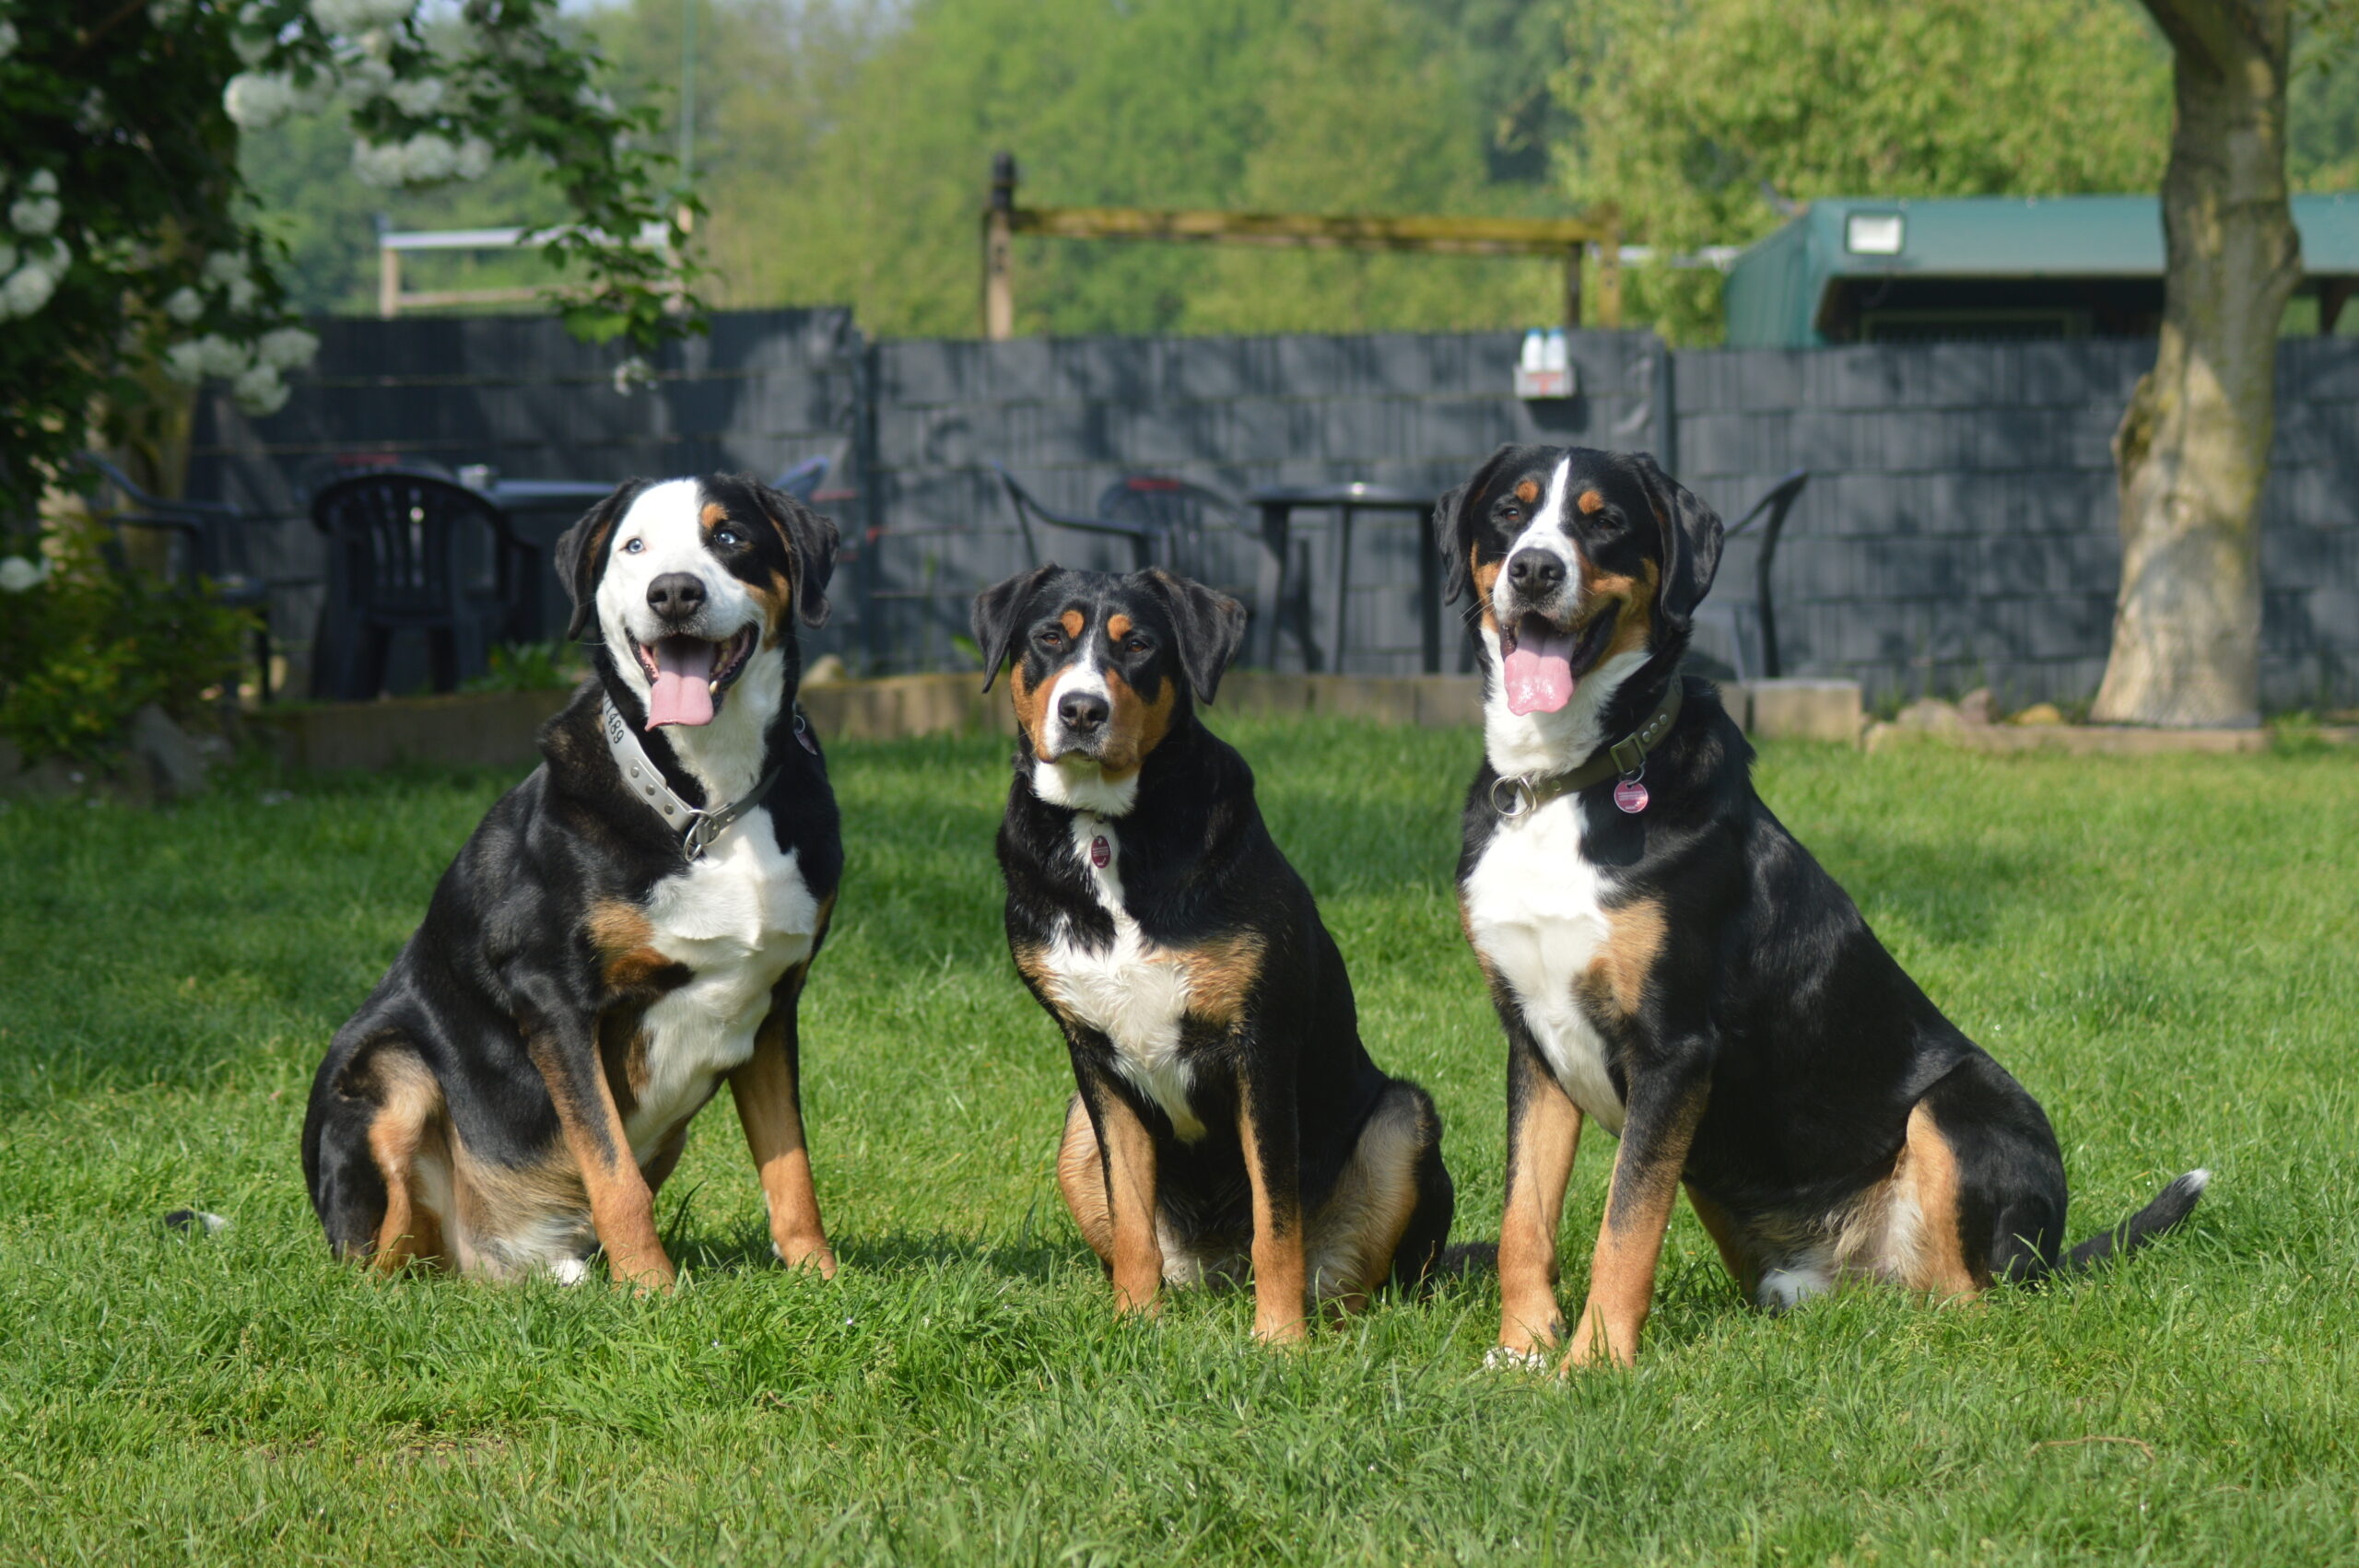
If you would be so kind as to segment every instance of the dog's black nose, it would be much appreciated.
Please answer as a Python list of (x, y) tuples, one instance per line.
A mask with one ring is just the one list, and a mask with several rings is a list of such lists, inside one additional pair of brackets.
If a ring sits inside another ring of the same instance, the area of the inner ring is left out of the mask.
[(1520, 592), (1542, 596), (1561, 587), (1566, 576), (1566, 568), (1562, 558), (1551, 552), (1528, 549), (1516, 553), (1508, 563), (1508, 573), (1510, 584)]
[(1062, 696), (1058, 703), (1059, 716), (1067, 731), (1085, 734), (1095, 731), (1105, 723), (1110, 711), (1107, 698), (1091, 693), (1073, 693)]
[(647, 596), (649, 605), (661, 616), (668, 620), (684, 620), (701, 611), (707, 597), (707, 589), (699, 578), (691, 573), (674, 572), (660, 575), (650, 584)]

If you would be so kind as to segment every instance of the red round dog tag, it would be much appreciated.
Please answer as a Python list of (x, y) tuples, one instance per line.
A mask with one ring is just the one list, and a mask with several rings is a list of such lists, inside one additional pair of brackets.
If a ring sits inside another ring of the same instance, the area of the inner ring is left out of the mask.
[(1092, 865), (1098, 869), (1104, 869), (1109, 864), (1111, 857), (1110, 847), (1106, 837), (1101, 835), (1093, 837), (1089, 853)]
[(1645, 810), (1649, 801), (1649, 794), (1643, 783), (1637, 778), (1625, 778), (1617, 783), (1613, 791), (1614, 803), (1625, 813), (1636, 814)]

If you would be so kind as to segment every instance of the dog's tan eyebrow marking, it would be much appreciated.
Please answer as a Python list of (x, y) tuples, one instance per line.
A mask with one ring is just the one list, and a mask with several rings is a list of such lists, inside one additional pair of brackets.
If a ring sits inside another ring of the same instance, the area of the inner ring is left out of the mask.
[(1602, 494), (1593, 488), (1580, 493), (1576, 504), (1582, 514), (1593, 514), (1602, 509), (1605, 503)]
[(1542, 487), (1537, 480), (1526, 477), (1514, 487), (1513, 496), (1526, 505), (1535, 504), (1541, 497)]
[(702, 526), (710, 529), (728, 520), (729, 514), (725, 506), (718, 501), (707, 504), (702, 509), (699, 520)]
[(1068, 637), (1076, 639), (1082, 636), (1086, 625), (1086, 619), (1083, 612), (1077, 609), (1069, 609), (1061, 614), (1060, 623)]
[(1117, 613), (1109, 617), (1107, 623), (1107, 633), (1110, 641), (1119, 642), (1125, 638), (1135, 626), (1132, 617), (1124, 614)]

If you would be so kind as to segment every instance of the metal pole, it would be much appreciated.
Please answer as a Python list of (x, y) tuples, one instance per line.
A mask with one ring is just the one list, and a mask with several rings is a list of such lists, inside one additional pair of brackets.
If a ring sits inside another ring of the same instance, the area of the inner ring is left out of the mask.
[(1015, 162), (1011, 153), (1002, 152), (993, 155), (990, 202), (983, 218), (982, 327), (985, 339), (1003, 342), (1014, 336), (1014, 308), (1012, 284), (1012, 220), (1017, 175)]

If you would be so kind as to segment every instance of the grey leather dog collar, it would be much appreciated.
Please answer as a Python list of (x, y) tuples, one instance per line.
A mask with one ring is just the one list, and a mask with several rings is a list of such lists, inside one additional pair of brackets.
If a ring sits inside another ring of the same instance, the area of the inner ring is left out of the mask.
[[(626, 788), (651, 809), (681, 837), (682, 853), (690, 863), (698, 860), (722, 832), (760, 802), (781, 775), (783, 764), (759, 779), (746, 795), (722, 808), (709, 810), (691, 805), (671, 789), (626, 720), (607, 697), (602, 700), (602, 723), (607, 744)], [(805, 722), (798, 707), (793, 717), (798, 732)]]

